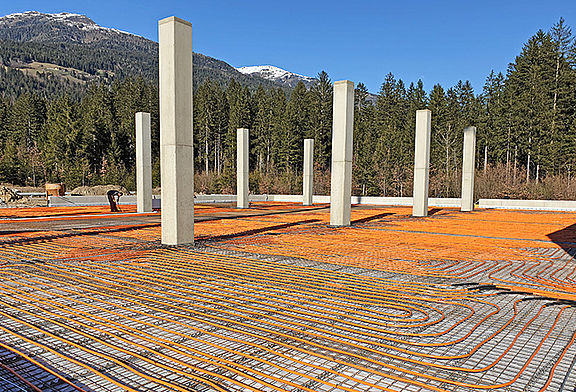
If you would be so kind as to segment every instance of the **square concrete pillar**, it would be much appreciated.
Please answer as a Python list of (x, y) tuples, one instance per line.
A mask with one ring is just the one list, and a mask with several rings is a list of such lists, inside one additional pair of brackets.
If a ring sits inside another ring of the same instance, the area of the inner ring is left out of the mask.
[(159, 21), (159, 87), (160, 109), (161, 182), (162, 194), (161, 200), (162, 216), (162, 244), (169, 245), (194, 244), (194, 181), (193, 138), (193, 120), (192, 48), (192, 27), (190, 23), (175, 17), (170, 17)]
[(330, 225), (335, 226), (349, 226), (351, 219), (351, 195), (352, 173), (353, 132), (354, 110), (354, 83), (350, 81), (345, 80), (334, 82), (333, 107), (332, 154), (331, 188)]
[(303, 206), (311, 206), (313, 203), (313, 163), (314, 143), (314, 139), (304, 139), (304, 155), (303, 178)]
[(428, 199), (429, 177), (430, 144), (431, 134), (431, 110), (417, 110), (416, 115), (415, 148), (414, 181), (413, 186), (413, 216), (418, 217), (424, 217), (428, 215)]
[(464, 129), (463, 154), (462, 177), (461, 208), (461, 211), (472, 211), (474, 207), (474, 185), (476, 149), (476, 127), (468, 127)]
[(136, 140), (136, 181), (137, 203), (137, 212), (152, 212), (152, 176), (151, 153), (151, 122), (149, 113), (138, 112), (135, 116)]
[(237, 129), (237, 208), (249, 208), (249, 129)]

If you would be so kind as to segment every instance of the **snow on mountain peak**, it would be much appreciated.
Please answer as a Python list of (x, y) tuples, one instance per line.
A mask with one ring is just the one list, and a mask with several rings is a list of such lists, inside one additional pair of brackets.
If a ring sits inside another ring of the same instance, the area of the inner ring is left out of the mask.
[(20, 13), (15, 13), (0, 17), (0, 22), (17, 19), (28, 19), (35, 18), (60, 22), (80, 29), (84, 31), (98, 30), (124, 34), (134, 35), (134, 34), (123, 31), (117, 29), (104, 27), (100, 26), (88, 17), (84, 15), (73, 13), (64, 12), (58, 13), (43, 13), (36, 11), (27, 11)]
[(261, 65), (259, 66), (247, 66), (236, 68), (239, 72), (249, 75), (256, 75), (265, 79), (284, 83), (294, 87), (300, 80), (308, 86), (314, 83), (316, 79), (306, 76), (290, 72), (275, 66), (269, 65)]
[[(248, 66), (237, 68), (242, 73), (247, 74), (258, 73), (267, 74), (271, 77), (278, 78), (291, 75), (297, 75), (277, 67), (269, 65), (262, 65), (260, 66)], [(296, 76), (301, 76), (300, 74)]]
[(65, 12), (59, 13), (52, 13), (54, 14), (47, 13), (43, 13), (36, 11), (27, 11), (20, 13), (15, 13), (0, 17), (0, 19), (12, 19), (24, 17), (43, 17), (64, 20), (74, 18), (79, 18), (77, 17), (88, 19), (85, 15), (70, 13)]

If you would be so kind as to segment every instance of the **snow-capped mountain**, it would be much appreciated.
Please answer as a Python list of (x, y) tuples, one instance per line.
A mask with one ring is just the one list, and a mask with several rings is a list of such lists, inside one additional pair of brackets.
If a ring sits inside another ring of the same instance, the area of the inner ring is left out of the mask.
[(256, 76), (294, 88), (301, 80), (307, 88), (315, 83), (316, 79), (314, 78), (293, 73), (277, 67), (269, 65), (263, 65), (261, 66), (248, 66), (237, 68), (236, 69), (240, 72), (247, 75)]
[(29, 11), (27, 12), (10, 14), (0, 18), (0, 23), (8, 23), (11, 21), (18, 21), (18, 23), (22, 23), (26, 18), (35, 22), (35, 23), (39, 21), (46, 23), (52, 22), (57, 23), (62, 23), (70, 26), (79, 28), (80, 30), (89, 31), (95, 30), (106, 31), (121, 34), (135, 35), (117, 29), (104, 27), (98, 25), (85, 15), (64, 12), (62, 13), (48, 14), (35, 11)]
[[(40, 69), (42, 74), (49, 73), (54, 83), (60, 80), (64, 83), (74, 82), (83, 83), (87, 80), (103, 80), (107, 83), (116, 77), (142, 76), (150, 80), (157, 78), (158, 44), (143, 37), (116, 29), (100, 26), (87, 16), (68, 12), (51, 14), (34, 11), (29, 11), (0, 17), (0, 57), (5, 67), (23, 72), (23, 77), (29, 78), (29, 84), (33, 85), (39, 74), (36, 70)], [(303, 81), (307, 87), (314, 83), (314, 79), (269, 66), (259, 67), (245, 67), (238, 70), (225, 62), (194, 52), (194, 74), (195, 86), (199, 86), (208, 79), (223, 84), (234, 80), (253, 89), (261, 85), (266, 88), (284, 88), (288, 90), (296, 86), (299, 81)]]
[[(68, 82), (76, 71), (89, 74), (89, 79), (97, 80), (100, 74), (117, 77), (141, 76), (151, 80), (157, 78), (158, 44), (143, 37), (116, 29), (100, 26), (87, 16), (68, 12), (50, 14), (33, 11), (29, 11), (0, 17), (0, 57), (4, 66), (25, 72), (28, 78), (37, 77), (34, 72), (25, 70), (41, 67), (43, 72), (48, 72), (59, 67), (65, 67), (67, 72), (54, 71), (54, 78), (62, 78), (63, 82)], [(285, 85), (253, 75), (242, 74), (225, 62), (194, 52), (194, 70), (195, 86), (199, 86), (208, 79), (224, 84), (233, 79), (244, 85), (254, 88), (261, 85), (267, 88), (285, 87)]]
[(0, 17), (0, 39), (14, 41), (63, 43), (61, 42), (90, 43), (108, 41), (128, 41), (130, 45), (147, 49), (151, 48), (149, 41), (139, 36), (116, 29), (100, 26), (87, 16), (68, 12), (50, 14), (34, 11), (22, 12)]

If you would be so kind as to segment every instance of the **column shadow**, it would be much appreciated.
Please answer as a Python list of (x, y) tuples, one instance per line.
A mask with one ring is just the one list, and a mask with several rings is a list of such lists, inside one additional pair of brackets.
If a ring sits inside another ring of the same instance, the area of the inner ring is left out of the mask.
[(563, 249), (565, 253), (571, 257), (572, 259), (576, 259), (576, 223), (571, 225), (552, 233), (548, 234), (547, 237), (553, 242)]

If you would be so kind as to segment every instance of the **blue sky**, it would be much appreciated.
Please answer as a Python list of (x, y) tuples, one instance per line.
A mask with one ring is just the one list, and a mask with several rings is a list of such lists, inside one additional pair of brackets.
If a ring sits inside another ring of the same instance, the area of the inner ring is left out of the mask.
[(0, 15), (31, 10), (46, 12), (71, 12), (85, 14), (102, 26), (119, 28), (157, 41), (157, 20), (172, 15), (192, 21), (194, 32), (194, 50), (238, 66), (271, 64), (301, 74), (312, 76), (325, 69), (333, 80), (347, 79), (365, 83), (370, 91), (377, 92), (388, 71), (407, 82), (423, 79), (427, 91), (437, 82), (448, 88), (461, 80), (470, 80), (478, 93), (491, 69), (505, 72), (509, 63), (519, 54), (524, 43), (539, 29), (547, 30), (563, 16), (576, 33), (576, 0), (556, 0), (444, 1), (440, 0), (414, 1), (361, 0), (357, 1), (290, 1), (190, 0), (186, 1), (166, 0), (101, 0), (97, 1), (83, 0), (20, 0), (0, 2)]

